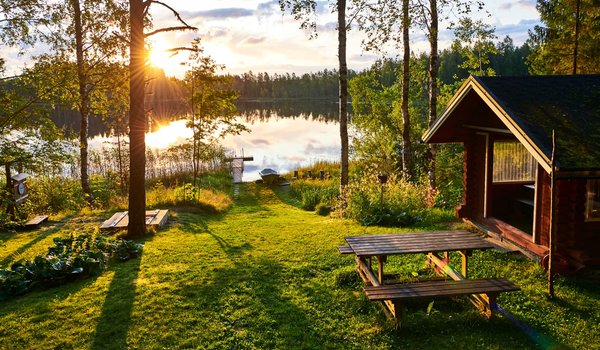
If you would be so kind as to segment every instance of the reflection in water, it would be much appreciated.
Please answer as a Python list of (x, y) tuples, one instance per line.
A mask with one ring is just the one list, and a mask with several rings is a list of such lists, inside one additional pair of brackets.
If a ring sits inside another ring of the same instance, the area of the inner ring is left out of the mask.
[[(239, 108), (240, 115), (239, 121), (249, 128), (252, 132), (226, 137), (222, 142), (224, 146), (236, 155), (254, 156), (254, 162), (245, 162), (243, 181), (252, 181), (260, 178), (257, 172), (264, 168), (272, 168), (283, 173), (324, 160), (333, 161), (339, 160), (340, 147), (339, 132), (337, 121), (337, 103), (308, 104), (288, 103), (246, 103)], [(189, 142), (193, 132), (185, 126), (186, 120), (176, 120), (165, 124), (157, 130), (146, 134), (146, 144), (150, 149), (164, 149)], [(116, 143), (114, 138), (96, 134), (90, 141), (90, 150), (99, 150)]]
[(244, 182), (259, 179), (258, 171), (264, 168), (272, 168), (282, 173), (288, 172), (303, 166), (307, 166), (322, 160), (334, 161), (339, 159), (340, 143), (338, 132), (338, 125), (334, 123), (325, 123), (308, 119), (298, 119), (282, 118), (245, 124), (253, 131), (240, 135), (227, 137), (223, 143), (225, 147), (234, 151), (237, 155), (241, 155), (242, 149), (244, 156), (254, 156), (254, 162), (246, 162), (243, 178)]

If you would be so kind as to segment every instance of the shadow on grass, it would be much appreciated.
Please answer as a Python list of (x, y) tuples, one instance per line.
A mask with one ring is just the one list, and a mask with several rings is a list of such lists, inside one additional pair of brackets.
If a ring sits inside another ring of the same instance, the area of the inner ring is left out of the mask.
[[(131, 320), (131, 316), (136, 294), (136, 287), (135, 282), (140, 270), (140, 266), (143, 254), (143, 249), (142, 253), (136, 258), (123, 263), (115, 263), (112, 268), (114, 275), (110, 283), (109, 288), (102, 307), (102, 311), (97, 324), (91, 349), (123, 348), (127, 348), (127, 337)], [(140, 242), (145, 243), (153, 239), (152, 235)]]
[[(26, 251), (30, 248), (44, 239), (49, 236), (59, 231), (63, 227), (60, 225), (55, 225), (46, 229), (38, 231), (34, 238), (20, 247), (16, 249), (0, 261), (0, 268), (5, 266), (13, 262), (14, 258), (18, 256)], [(7, 240), (15, 236), (12, 234)]]
[(286, 283), (289, 279), (289, 273), (284, 266), (274, 260), (242, 258), (237, 259), (233, 267), (215, 270), (211, 283), (194, 290), (180, 290), (181, 294), (197, 307), (199, 311), (206, 315), (205, 322), (211, 323), (220, 331), (207, 335), (206, 344), (218, 344), (217, 347), (226, 348), (236, 348), (239, 344), (250, 343), (257, 348), (304, 349), (322, 348), (324, 342), (331, 344), (328, 334), (321, 334), (315, 330), (305, 311), (291, 298), (295, 291), (290, 291)]

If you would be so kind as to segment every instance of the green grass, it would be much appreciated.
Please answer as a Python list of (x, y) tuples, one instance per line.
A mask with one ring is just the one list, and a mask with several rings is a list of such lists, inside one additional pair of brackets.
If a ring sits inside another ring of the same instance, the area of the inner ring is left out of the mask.
[[(350, 221), (320, 216), (289, 204), (288, 195), (248, 183), (243, 187), (239, 198), (226, 213), (211, 215), (180, 211), (173, 215), (170, 226), (145, 239), (141, 258), (111, 265), (101, 276), (34, 293), (0, 303), (0, 349), (161, 349), (165, 348), (236, 349), (360, 349), (364, 348), (385, 349), (528, 349), (551, 348), (539, 346), (504, 317), (486, 320), (463, 298), (436, 301), (428, 314), (428, 302), (409, 304), (405, 326), (397, 331), (385, 317), (379, 305), (365, 300), (352, 256), (340, 256), (336, 249), (346, 235), (398, 232), (394, 228), (362, 227)], [(600, 275), (594, 272), (583, 277), (558, 279), (556, 300), (547, 299), (545, 292), (545, 274), (535, 264), (516, 255), (487, 251), (473, 253), (470, 269), (473, 277), (507, 277), (522, 287), (523, 291), (501, 295), (499, 304), (542, 335), (537, 340), (584, 349), (595, 349), (600, 343)], [(0, 261), (6, 265), (16, 258), (26, 258), (44, 251), (54, 237), (66, 234), (77, 225), (100, 224), (101, 218), (90, 217), (90, 222), (69, 221), (37, 232), (0, 233)], [(409, 276), (427, 274), (421, 255), (391, 258), (390, 271)], [(435, 226), (410, 230), (439, 228)]]

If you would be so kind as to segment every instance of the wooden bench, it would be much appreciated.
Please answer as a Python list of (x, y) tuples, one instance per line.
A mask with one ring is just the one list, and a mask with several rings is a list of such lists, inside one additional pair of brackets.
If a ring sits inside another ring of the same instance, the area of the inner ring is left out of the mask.
[(337, 248), (340, 254), (354, 254), (354, 251), (350, 246), (346, 245), (339, 245), (341, 246), (337, 246)]
[[(401, 302), (414, 299), (427, 299), (439, 297), (449, 297), (476, 294), (483, 294), (487, 295), (489, 306), (495, 305), (497, 294), (504, 292), (517, 291), (521, 289), (506, 279), (466, 279), (464, 280), (455, 280), (431, 281), (403, 284), (386, 285), (365, 287), (364, 290), (369, 300), (376, 301), (391, 301), (394, 307), (393, 314), (397, 322), (402, 315)], [(485, 315), (491, 317), (491, 311)], [(399, 311), (400, 317), (397, 316)]]

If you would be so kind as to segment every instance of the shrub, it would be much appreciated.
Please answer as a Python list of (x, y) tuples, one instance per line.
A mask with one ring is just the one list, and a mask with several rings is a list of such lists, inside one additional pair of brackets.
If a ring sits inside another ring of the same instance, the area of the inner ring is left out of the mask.
[(330, 179), (326, 180), (297, 180), (293, 181), (290, 187), (290, 194), (300, 201), (300, 206), (302, 209), (312, 211), (320, 204), (327, 207), (331, 207), (335, 205), (339, 194), (339, 185), (337, 180)]
[(375, 175), (363, 177), (351, 183), (348, 188), (346, 213), (348, 217), (355, 219), (362, 225), (367, 226), (375, 225), (384, 226), (411, 226), (421, 221), (421, 216), (429, 209), (428, 202), (428, 190), (426, 186), (411, 183), (391, 175), (385, 185), (380, 185)]
[(316, 212), (318, 215), (325, 216), (329, 215), (331, 212), (331, 206), (321, 203), (319, 203), (316, 207)]
[(14, 262), (9, 269), (4, 270), (0, 269), (0, 300), (25, 293), (37, 287), (50, 287), (60, 285), (84, 276), (98, 275), (104, 270), (109, 262), (113, 260), (125, 261), (138, 256), (144, 245), (135, 242), (121, 239), (114, 239), (98, 233), (97, 229), (91, 234), (82, 234), (77, 236), (72, 232), (70, 236), (63, 238), (54, 238), (54, 246), (50, 247), (45, 255), (38, 255), (32, 260)]
[(318, 204), (319, 204), (321, 200), (321, 196), (318, 190), (314, 189), (305, 189), (301, 194), (301, 208), (308, 211), (313, 211), (317, 205)]

